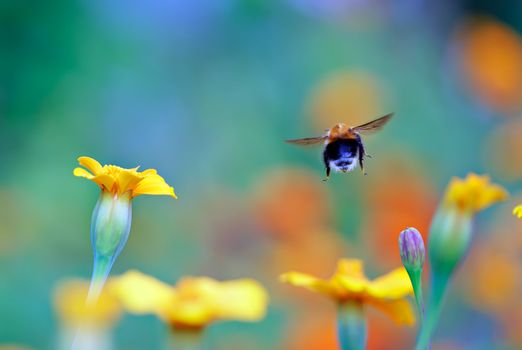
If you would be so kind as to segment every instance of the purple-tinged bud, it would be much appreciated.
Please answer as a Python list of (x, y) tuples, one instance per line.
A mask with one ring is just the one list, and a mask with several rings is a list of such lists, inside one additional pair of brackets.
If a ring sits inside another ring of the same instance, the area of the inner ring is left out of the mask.
[(422, 236), (417, 229), (410, 227), (401, 232), (399, 238), (399, 244), (400, 254), (404, 267), (408, 270), (421, 270), (425, 260), (425, 248)]
[(415, 296), (419, 317), (422, 325), (424, 321), (424, 307), (422, 287), (422, 271), (425, 258), (425, 248), (422, 236), (417, 229), (410, 227), (401, 232), (399, 238), (399, 249), (401, 258), (403, 265), (409, 276)]

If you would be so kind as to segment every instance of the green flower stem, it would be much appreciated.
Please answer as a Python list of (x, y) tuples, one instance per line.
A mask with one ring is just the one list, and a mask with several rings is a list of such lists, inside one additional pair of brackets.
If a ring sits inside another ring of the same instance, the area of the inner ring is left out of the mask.
[(432, 280), (430, 298), (427, 310), (426, 318), (418, 337), (415, 349), (418, 350), (426, 350), (430, 348), (430, 342), (440, 317), (443, 302), (449, 279), (449, 275), (440, 275), (432, 274)]
[(91, 326), (81, 325), (77, 328), (65, 328), (60, 331), (57, 346), (59, 350), (90, 350), (94, 349), (99, 350), (113, 350), (115, 349), (109, 329), (97, 328)]
[(422, 268), (417, 270), (407, 270), (409, 276), (411, 281), (415, 297), (418, 313), (419, 321), (421, 325), (424, 323), (424, 317), (425, 317), (422, 286)]
[(111, 257), (102, 256), (95, 253), (93, 270), (87, 298), (87, 305), (92, 305), (96, 303), (100, 295), (103, 288), (112, 268), (115, 258), (115, 256)]
[(348, 301), (339, 304), (338, 311), (338, 339), (341, 350), (363, 350), (366, 348), (367, 336), (367, 324), (362, 303), (358, 301)]
[(166, 343), (165, 350), (203, 350), (205, 349), (203, 341), (203, 330), (199, 329), (180, 329), (172, 328), (167, 337)]

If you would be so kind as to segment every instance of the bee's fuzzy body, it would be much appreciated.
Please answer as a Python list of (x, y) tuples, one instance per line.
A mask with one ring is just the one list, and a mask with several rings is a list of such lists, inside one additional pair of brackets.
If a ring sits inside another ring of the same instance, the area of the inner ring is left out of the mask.
[(323, 159), (326, 170), (327, 177), (330, 175), (330, 171), (333, 170), (337, 172), (349, 172), (355, 169), (359, 163), (359, 165), (363, 170), (364, 148), (360, 137), (357, 134), (355, 138), (339, 138), (332, 141), (326, 140), (323, 152)]

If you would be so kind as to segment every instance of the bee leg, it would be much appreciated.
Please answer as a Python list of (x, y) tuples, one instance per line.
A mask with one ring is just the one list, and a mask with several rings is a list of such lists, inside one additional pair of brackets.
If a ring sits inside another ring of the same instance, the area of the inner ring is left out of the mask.
[(360, 161), (360, 166), (361, 170), (366, 177), (367, 173), (364, 169), (363, 163), (364, 162)]
[(364, 146), (361, 139), (359, 137), (358, 139), (358, 158), (360, 167), (364, 174), (364, 175), (368, 175), (367, 174), (364, 170), (364, 158), (366, 155), (365, 151)]
[(329, 180), (330, 176), (330, 168), (328, 165), (326, 168), (326, 177), (322, 180), (325, 182)]
[(322, 180), (325, 181), (325, 182), (329, 180), (331, 168), (330, 169), (329, 161), (325, 150), (323, 153), (323, 159), (326, 171), (326, 177)]

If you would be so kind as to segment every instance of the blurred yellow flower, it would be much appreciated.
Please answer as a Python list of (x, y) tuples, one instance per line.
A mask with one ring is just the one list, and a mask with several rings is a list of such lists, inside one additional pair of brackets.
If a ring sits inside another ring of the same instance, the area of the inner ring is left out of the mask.
[(520, 205), (516, 206), (513, 210), (513, 215), (517, 216), (518, 218), (522, 218), (522, 205)]
[(112, 325), (118, 321), (121, 315), (121, 307), (117, 299), (113, 296), (106, 292), (102, 292), (96, 304), (91, 305), (87, 305), (85, 301), (89, 288), (89, 282), (81, 279), (70, 279), (58, 283), (54, 292), (53, 299), (54, 307), (60, 319), (63, 323), (71, 326), (88, 325), (98, 328), (105, 328)]
[(498, 202), (508, 199), (508, 193), (502, 186), (491, 183), (489, 176), (485, 175), (480, 176), (470, 172), (465, 179), (453, 178), (447, 188), (444, 200), (444, 205), (454, 207), (463, 212), (475, 213), (484, 209), (497, 202)]
[(169, 186), (161, 176), (157, 174), (156, 169), (149, 169), (139, 172), (138, 167), (130, 169), (123, 168), (113, 165), (102, 165), (94, 159), (89, 157), (78, 157), (78, 163), (85, 168), (78, 167), (73, 170), (73, 175), (86, 178), (98, 184), (102, 190), (116, 194), (122, 194), (130, 191), (132, 197), (146, 194), (151, 195), (168, 195), (177, 199), (173, 187)]
[(120, 301), (125, 309), (132, 313), (141, 314), (155, 314), (176, 329), (200, 329), (215, 321), (224, 320), (257, 321), (264, 317), (268, 302), (268, 295), (264, 288), (255, 280), (245, 279), (220, 282), (207, 277), (187, 277), (180, 280), (176, 286), (171, 286), (137, 271), (130, 271), (118, 277), (111, 278), (108, 287)]
[(368, 280), (364, 274), (362, 261), (355, 259), (341, 259), (338, 264), (337, 270), (333, 276), (327, 280), (322, 279), (306, 274), (298, 272), (289, 272), (280, 276), (281, 281), (313, 291), (327, 296), (341, 304), (350, 301), (374, 306), (400, 324), (414, 325), (415, 321), (414, 311), (406, 296), (413, 295), (413, 289), (405, 268), (398, 268), (387, 274), (373, 280)]

